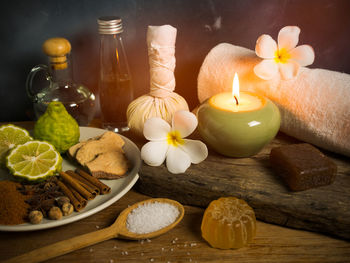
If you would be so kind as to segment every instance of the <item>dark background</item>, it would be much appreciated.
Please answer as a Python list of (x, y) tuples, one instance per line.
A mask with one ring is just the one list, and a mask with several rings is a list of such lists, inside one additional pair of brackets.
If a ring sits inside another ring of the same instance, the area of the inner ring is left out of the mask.
[[(301, 29), (299, 44), (310, 44), (315, 49), (316, 58), (312, 68), (321, 68), (350, 73), (350, 0), (190, 0), (91, 0), (79, 1), (61, 0), (57, 1), (45, 0), (18, 1), (14, 0), (1, 4), (0, 15), (1, 19), (0, 30), (1, 35), (0, 90), (0, 121), (17, 121), (32, 119), (32, 104), (26, 96), (25, 85), (26, 76), (34, 65), (48, 62), (41, 49), (42, 42), (51, 37), (65, 37), (72, 43), (72, 55), (76, 82), (83, 83), (91, 89), (94, 93), (98, 94), (99, 48), (99, 39), (96, 20), (101, 15), (118, 15), (123, 19), (125, 31), (123, 35), (134, 84), (135, 98), (149, 91), (149, 72), (146, 39), (147, 26), (169, 24), (178, 29), (176, 48), (176, 91), (188, 101), (191, 109), (198, 103), (196, 85), (199, 69), (207, 53), (217, 44), (226, 42), (254, 49), (256, 40), (261, 34), (266, 33), (277, 39), (278, 30), (287, 25), (298, 25)], [(220, 26), (213, 26), (218, 19), (222, 21)]]

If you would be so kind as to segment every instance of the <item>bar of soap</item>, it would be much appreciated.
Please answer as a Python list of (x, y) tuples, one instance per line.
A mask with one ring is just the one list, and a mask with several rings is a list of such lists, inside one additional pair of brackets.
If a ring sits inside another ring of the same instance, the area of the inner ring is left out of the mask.
[(274, 169), (284, 180), (292, 191), (300, 191), (312, 188), (331, 184), (335, 179), (337, 171), (337, 167), (333, 161), (312, 145), (305, 143), (288, 145), (275, 148), (272, 149), (270, 155), (270, 161)]
[(256, 234), (256, 219), (254, 211), (245, 201), (234, 197), (222, 197), (211, 202), (205, 211), (203, 217), (201, 227), (202, 236), (212, 247), (216, 248), (225, 249), (240, 248), (247, 245), (249, 243), (251, 243)]

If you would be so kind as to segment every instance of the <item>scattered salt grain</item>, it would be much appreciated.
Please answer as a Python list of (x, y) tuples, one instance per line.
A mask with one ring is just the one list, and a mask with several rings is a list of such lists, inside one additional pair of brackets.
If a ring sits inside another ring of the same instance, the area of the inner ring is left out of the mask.
[(161, 229), (171, 224), (176, 220), (179, 215), (179, 210), (174, 206), (167, 203), (153, 202), (141, 205), (131, 211), (127, 218), (127, 226), (128, 230), (134, 233), (141, 234), (150, 233)]
[(154, 262), (154, 259), (152, 258), (151, 257), (150, 262)]
[(93, 252), (93, 249), (91, 248), (90, 247), (89, 252)]
[(95, 226), (97, 230), (98, 229), (101, 227), (97, 225)]
[(112, 259), (110, 259), (110, 263), (114, 263), (114, 260)]
[(190, 246), (193, 247), (197, 245), (196, 243), (191, 243)]
[(143, 256), (144, 254), (142, 251), (140, 255)]
[(146, 240), (149, 244), (151, 241), (150, 239), (146, 239)]

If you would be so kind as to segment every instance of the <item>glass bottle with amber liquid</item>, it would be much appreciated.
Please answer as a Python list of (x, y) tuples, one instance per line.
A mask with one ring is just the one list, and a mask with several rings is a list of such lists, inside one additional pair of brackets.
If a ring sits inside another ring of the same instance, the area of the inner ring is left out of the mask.
[(123, 30), (122, 21), (119, 17), (108, 16), (106, 17), (100, 17), (97, 21), (99, 26), (100, 42), (100, 66), (99, 89), (99, 94), (102, 123), (103, 128), (106, 129), (121, 133), (129, 130), (126, 118), (126, 111), (129, 104), (133, 99), (133, 92), (130, 73), (127, 58), (122, 39), (122, 34)]

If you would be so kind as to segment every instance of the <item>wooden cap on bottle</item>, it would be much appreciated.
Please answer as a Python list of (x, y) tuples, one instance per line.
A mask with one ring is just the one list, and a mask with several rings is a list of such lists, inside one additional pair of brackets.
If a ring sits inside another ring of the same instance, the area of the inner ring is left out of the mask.
[(67, 68), (67, 54), (71, 52), (71, 47), (70, 43), (67, 39), (63, 38), (57, 38), (52, 38), (48, 39), (44, 42), (42, 47), (45, 54), (49, 56), (50, 60), (50, 62), (54, 68), (55, 69), (63, 69)]

